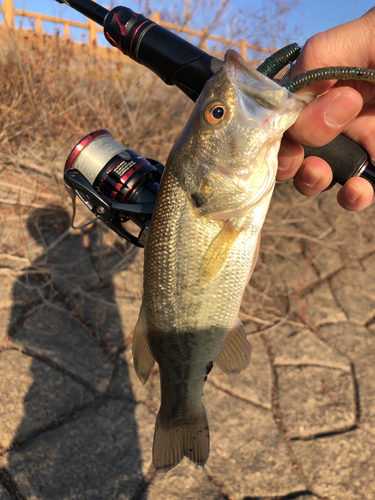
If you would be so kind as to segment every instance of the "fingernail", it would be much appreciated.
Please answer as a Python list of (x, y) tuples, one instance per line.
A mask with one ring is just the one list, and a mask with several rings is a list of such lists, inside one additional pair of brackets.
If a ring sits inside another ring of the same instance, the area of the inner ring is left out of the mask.
[(329, 104), (324, 113), (324, 120), (327, 125), (333, 128), (340, 128), (357, 115), (360, 110), (362, 106), (361, 102), (353, 96), (343, 95), (345, 94), (340, 94), (335, 97), (333, 101)]
[(300, 145), (289, 140), (290, 141), (283, 141), (281, 144), (278, 157), (279, 159), (278, 170), (282, 171), (286, 171), (290, 168), (296, 156), (300, 153), (300, 149), (301, 149)]
[(311, 187), (315, 186), (322, 178), (322, 176), (319, 172), (309, 165), (305, 165), (300, 175), (301, 175), (301, 181), (308, 186)]
[(362, 194), (362, 193), (352, 186), (347, 186), (343, 194), (343, 195), (345, 199), (348, 203), (352, 204), (357, 201)]
[(291, 164), (293, 160), (287, 147), (286, 147), (282, 144), (279, 151), (278, 158), (278, 170), (283, 171), (285, 171), (289, 169)]

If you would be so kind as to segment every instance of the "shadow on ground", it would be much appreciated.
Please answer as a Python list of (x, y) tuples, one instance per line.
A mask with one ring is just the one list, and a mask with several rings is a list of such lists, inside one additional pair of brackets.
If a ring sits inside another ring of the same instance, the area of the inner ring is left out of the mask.
[[(4, 375), (3, 384), (7, 386), (2, 406), (7, 408), (7, 421), (2, 421), (2, 448), (11, 448), (7, 455), (6, 471), (15, 476), (22, 498), (55, 499), (71, 498), (92, 499), (114, 498), (125, 499), (132, 497), (142, 479), (142, 463), (137, 424), (135, 419), (136, 405), (132, 391), (127, 364), (121, 361), (121, 387), (110, 388), (119, 370), (118, 354), (134, 325), (129, 325), (126, 334), (122, 326), (122, 319), (116, 304), (115, 287), (111, 270), (123, 257), (123, 248), (116, 252), (111, 252), (103, 238), (102, 228), (92, 227), (84, 232), (70, 234), (53, 246), (53, 241), (69, 229), (68, 213), (62, 212), (52, 217), (44, 211), (34, 211), (28, 220), (28, 232), (35, 240), (38, 250), (43, 244), (45, 251), (15, 282), (12, 301), (15, 305), (10, 316), (8, 333), (12, 348), (3, 350), (0, 357), (1, 371)], [(136, 251), (129, 255), (125, 269), (134, 262)], [(134, 323), (134, 314), (128, 319)], [(24, 478), (18, 485), (17, 478)]]

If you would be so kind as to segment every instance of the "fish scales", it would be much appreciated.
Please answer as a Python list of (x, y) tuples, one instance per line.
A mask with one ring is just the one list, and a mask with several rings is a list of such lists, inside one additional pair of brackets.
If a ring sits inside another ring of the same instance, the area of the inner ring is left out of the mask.
[[(153, 229), (145, 251), (145, 275), (147, 275), (147, 286), (144, 290), (144, 301), (147, 305), (150, 321), (158, 330), (163, 332), (173, 329), (177, 331), (190, 331), (200, 328), (208, 328), (214, 325), (219, 325), (227, 329), (233, 327), (233, 314), (238, 314), (238, 303), (242, 298), (244, 287), (248, 281), (248, 277), (256, 244), (256, 235), (259, 234), (260, 228), (241, 233), (231, 254), (225, 264), (219, 277), (206, 285), (202, 286), (200, 267), (195, 264), (202, 261), (209, 246), (221, 230), (220, 224), (213, 224), (203, 217), (197, 220), (195, 214), (191, 209), (191, 202), (183, 191), (176, 189), (178, 184), (171, 173), (167, 171), (161, 187), (162, 195), (158, 198), (153, 223)], [(156, 247), (160, 250), (155, 252)]]
[(153, 448), (153, 461), (157, 470), (170, 470), (186, 456), (198, 465), (204, 465), (209, 455), (209, 430), (202, 398), (203, 387), (214, 362), (228, 374), (238, 373), (249, 365), (251, 350), (238, 319), (238, 313), (244, 290), (249, 280), (257, 258), (261, 229), (267, 212), (275, 181), (278, 148), (282, 134), (295, 120), (304, 103), (252, 68), (235, 51), (228, 51), (222, 69), (208, 81), (197, 102), (185, 128), (171, 151), (160, 186), (145, 249), (144, 294), (139, 319), (134, 333), (133, 346), (134, 365), (141, 381), (145, 383), (154, 366), (155, 360), (159, 364), (161, 384), (161, 404), (156, 423)]

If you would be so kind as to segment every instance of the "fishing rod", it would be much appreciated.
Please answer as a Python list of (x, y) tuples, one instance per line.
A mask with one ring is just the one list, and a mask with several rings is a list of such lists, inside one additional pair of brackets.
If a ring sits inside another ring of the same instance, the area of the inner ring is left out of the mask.
[[(83, 138), (73, 149), (66, 162), (64, 180), (73, 201), (73, 221), (75, 210), (75, 194), (79, 197), (94, 214), (118, 234), (137, 246), (144, 246), (145, 235), (150, 222), (158, 186), (164, 166), (154, 160), (145, 158), (117, 143), (107, 130), (99, 130)], [(119, 6), (109, 10), (90, 0), (55, 0), (66, 4), (103, 27), (105, 37), (110, 44), (135, 61), (151, 70), (167, 84), (176, 86), (195, 102), (206, 81), (221, 68), (222, 61), (214, 57), (142, 15), (133, 12), (130, 8)], [(305, 156), (317, 156), (328, 162), (332, 170), (334, 180), (342, 185), (351, 177), (360, 176), (365, 178), (375, 187), (375, 169), (366, 150), (346, 137), (339, 135), (335, 140), (320, 148), (304, 147)], [(282, 49), (265, 60), (258, 70), (272, 79), (282, 69), (297, 58), (300, 50), (296, 43)], [(330, 78), (361, 78), (357, 68), (351, 68), (355, 73), (347, 74), (347, 68), (333, 68), (339, 71)], [(124, 229), (123, 223), (131, 220), (141, 229), (138, 236), (134, 236)], [(307, 77), (303, 74), (297, 84)], [(316, 79), (316, 71), (311, 73)]]

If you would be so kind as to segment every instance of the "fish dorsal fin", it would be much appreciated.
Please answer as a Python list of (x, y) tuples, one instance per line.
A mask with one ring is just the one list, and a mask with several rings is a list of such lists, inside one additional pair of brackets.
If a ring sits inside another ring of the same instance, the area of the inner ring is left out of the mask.
[(219, 367), (219, 368), (228, 375), (235, 375), (246, 369), (250, 362), (251, 356), (251, 347), (243, 330), (240, 320), (239, 319), (237, 324), (231, 331), (223, 347), (214, 361)]
[(241, 232), (232, 228), (231, 221), (229, 220), (214, 239), (210, 245), (204, 257), (201, 269), (201, 278), (202, 284), (208, 284), (214, 277), (218, 275), (224, 266), (240, 233)]
[(151, 351), (147, 335), (147, 328), (144, 308), (141, 306), (140, 314), (134, 332), (132, 348), (134, 365), (136, 373), (142, 384), (145, 384), (155, 364), (155, 359)]

